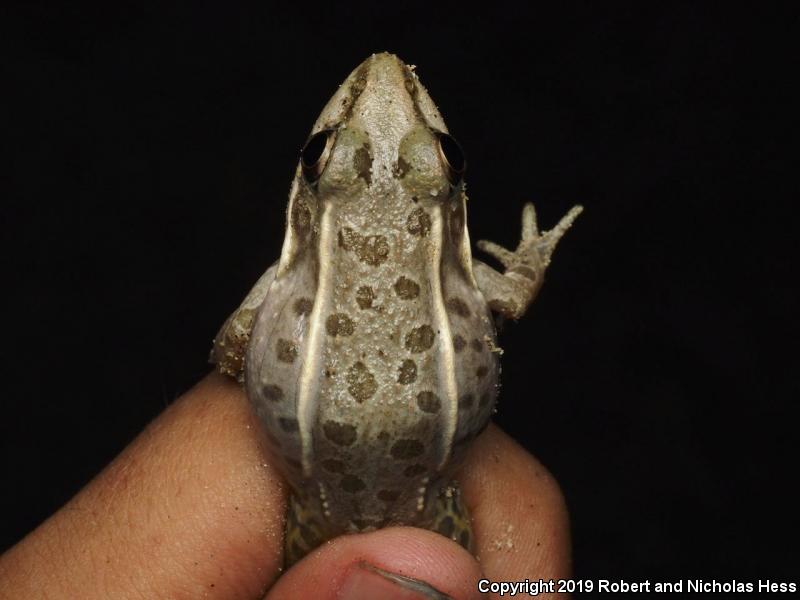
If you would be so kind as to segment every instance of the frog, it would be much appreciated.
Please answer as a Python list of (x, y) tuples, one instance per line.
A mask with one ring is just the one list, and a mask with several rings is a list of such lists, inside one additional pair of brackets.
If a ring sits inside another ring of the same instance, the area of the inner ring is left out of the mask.
[(437, 532), (475, 553), (475, 539), (468, 510), (455, 475), (472, 441), (486, 428), (495, 409), (500, 368), (495, 318), (519, 320), (537, 295), (555, 247), (583, 208), (575, 205), (550, 231), (539, 232), (534, 205), (527, 202), (522, 209), (521, 240), (514, 251), (484, 240), (476, 245), (503, 266), (502, 272), (473, 257), (468, 229), (464, 155), (414, 69), (392, 53), (372, 54), (349, 75), (324, 107), (301, 151), (289, 193), (285, 234), (279, 259), (260, 278), (215, 336), (210, 358), (220, 372), (240, 381), (263, 429), (266, 447), (290, 488), (284, 542), (285, 565), (291, 566), (324, 542), (344, 534), (366, 532), (393, 525), (416, 526)]

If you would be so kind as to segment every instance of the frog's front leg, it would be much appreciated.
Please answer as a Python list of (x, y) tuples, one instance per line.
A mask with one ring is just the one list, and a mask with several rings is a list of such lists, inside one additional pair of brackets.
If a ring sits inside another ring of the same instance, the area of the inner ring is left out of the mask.
[(234, 377), (241, 383), (244, 378), (244, 359), (255, 318), (274, 279), (277, 269), (277, 261), (262, 275), (240, 305), (225, 322), (215, 337), (210, 355), (209, 362), (216, 364), (221, 373)]
[(582, 210), (581, 206), (574, 206), (552, 230), (540, 233), (537, 226), (535, 209), (532, 203), (527, 203), (523, 208), (521, 241), (514, 252), (490, 241), (478, 241), (478, 247), (498, 260), (506, 268), (503, 274), (482, 262), (473, 259), (473, 271), (479, 287), (491, 309), (507, 318), (518, 319), (523, 315), (538, 292), (544, 279), (544, 274), (558, 241), (572, 224)]

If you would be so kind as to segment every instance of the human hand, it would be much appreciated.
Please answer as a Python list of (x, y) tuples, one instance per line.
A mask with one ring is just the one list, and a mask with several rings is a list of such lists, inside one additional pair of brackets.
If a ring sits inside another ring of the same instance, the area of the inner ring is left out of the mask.
[(286, 487), (263, 447), (260, 428), (240, 386), (218, 374), (211, 374), (161, 414), (101, 473), (61, 509), (0, 558), (0, 598), (214, 598), (347, 599), (374, 598), (479, 598), (478, 580), (511, 581), (565, 578), (570, 572), (568, 517), (560, 489), (544, 467), (493, 424), (473, 442), (458, 478), (471, 516), (479, 562), (456, 543), (434, 532), (408, 527), (392, 527), (370, 533), (341, 536), (321, 546), (281, 576)]

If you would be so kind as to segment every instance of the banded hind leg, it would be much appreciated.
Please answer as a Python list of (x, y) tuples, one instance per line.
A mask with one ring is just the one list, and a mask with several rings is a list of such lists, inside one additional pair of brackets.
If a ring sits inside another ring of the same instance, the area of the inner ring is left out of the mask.
[(431, 508), (432, 518), (430, 529), (447, 537), (459, 544), (472, 554), (474, 554), (474, 538), (469, 513), (463, 499), (460, 488), (454, 481), (444, 487), (434, 501)]
[[(474, 538), (469, 513), (462, 497), (460, 488), (453, 482), (443, 488), (430, 504), (427, 528), (453, 540), (474, 555)], [(286, 569), (290, 567), (327, 540), (332, 537), (322, 526), (319, 520), (319, 513), (309, 509), (294, 494), (290, 494), (288, 505), (284, 549), (284, 560)]]
[(216, 365), (220, 372), (233, 378), (242, 383), (244, 379), (244, 360), (255, 318), (268, 292), (277, 271), (277, 262), (262, 275), (242, 302), (240, 306), (229, 316), (216, 335), (209, 358), (209, 362)]
[(284, 562), (287, 569), (304, 557), (330, 537), (323, 529), (320, 522), (318, 513), (307, 508), (293, 492), (289, 497), (286, 524), (284, 548)]

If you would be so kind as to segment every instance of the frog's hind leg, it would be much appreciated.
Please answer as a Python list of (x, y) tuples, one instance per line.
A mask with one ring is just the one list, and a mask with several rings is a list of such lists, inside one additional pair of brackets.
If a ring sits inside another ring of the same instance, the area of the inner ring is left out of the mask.
[(474, 543), (470, 517), (466, 506), (463, 500), (460, 489), (454, 482), (444, 488), (434, 501), (432, 509), (433, 519), (430, 529), (436, 531), (458, 543), (473, 555), (474, 553)]
[(220, 372), (235, 378), (242, 383), (244, 375), (244, 359), (250, 336), (258, 310), (262, 304), (273, 281), (277, 270), (276, 262), (259, 279), (238, 308), (230, 316), (223, 325), (215, 337), (210, 355), (209, 362), (216, 364)]
[(317, 513), (307, 509), (299, 499), (292, 493), (289, 498), (288, 512), (287, 516), (284, 549), (284, 561), (287, 569), (301, 559), (327, 539), (317, 518)]

